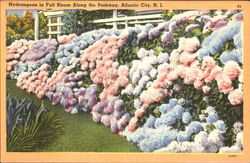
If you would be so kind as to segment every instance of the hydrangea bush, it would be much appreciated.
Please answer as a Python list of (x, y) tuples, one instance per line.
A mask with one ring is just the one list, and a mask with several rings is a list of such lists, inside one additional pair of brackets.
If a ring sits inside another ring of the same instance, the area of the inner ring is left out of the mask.
[(112, 132), (125, 136), (145, 152), (241, 152), (243, 148), (243, 67), (242, 26), (243, 16), (241, 12), (232, 10), (226, 11), (194, 10), (196, 11), (184, 11), (170, 17), (164, 22), (155, 26), (151, 24), (141, 25), (121, 30), (101, 29), (84, 33), (79, 36), (74, 34), (61, 36), (58, 40), (43, 39), (35, 42), (23, 40), (16, 41), (8, 47), (7, 64), (7, 75), (12, 79), (16, 79), (18, 87), (34, 94), (39, 98), (49, 98), (53, 105), (62, 104), (67, 112), (75, 114), (80, 111), (89, 112), (95, 122), (110, 127)]

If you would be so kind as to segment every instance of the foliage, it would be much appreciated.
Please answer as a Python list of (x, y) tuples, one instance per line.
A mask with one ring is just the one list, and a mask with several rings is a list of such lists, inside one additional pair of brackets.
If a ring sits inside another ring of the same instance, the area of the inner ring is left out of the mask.
[(30, 11), (26, 11), (22, 17), (21, 16), (20, 20), (22, 23), (23, 24), (22, 31), (26, 31), (32, 28), (33, 26), (34, 28), (34, 18), (32, 17), (32, 13)]
[[(21, 39), (33, 40), (34, 38), (34, 19), (32, 15), (31, 11), (27, 10), (22, 17), (18, 17), (16, 14), (9, 14), (7, 17), (7, 23), (6, 21), (7, 30), (6, 35), (7, 33), (7, 45), (10, 45), (13, 41)], [(47, 25), (48, 21), (48, 20), (43, 13), (43, 12), (39, 14), (39, 18), (40, 20), (39, 24), (40, 38), (47, 38), (48, 36), (47, 31), (48, 33), (48, 29)]]
[(62, 132), (62, 123), (60, 119), (53, 113), (44, 108), (43, 104), (38, 108), (33, 102), (29, 102), (25, 99), (19, 100), (14, 97), (8, 96), (7, 101), (7, 151), (12, 152), (31, 152), (37, 149), (40, 149), (46, 146), (55, 140)]
[(39, 15), (39, 36), (41, 39), (44, 38), (48, 38), (48, 28), (47, 23), (48, 25), (48, 19), (44, 14), (42, 11)]
[(9, 45), (16, 40), (20, 39), (21, 37), (22, 36), (10, 27), (7, 26), (6, 38), (7, 42), (6, 41), (7, 45)]
[[(65, 10), (64, 13), (64, 17), (63, 19), (64, 23), (63, 30), (64, 34), (70, 34), (74, 33), (78, 35), (91, 30), (102, 28), (106, 28), (108, 27), (104, 24), (99, 24), (91, 23), (91, 21), (98, 19), (102, 19), (111, 17), (113, 15), (113, 11), (111, 10), (97, 10), (93, 11), (81, 10)], [(119, 14), (134, 15), (135, 13), (135, 11), (127, 10), (121, 10), (117, 12), (121, 13)]]

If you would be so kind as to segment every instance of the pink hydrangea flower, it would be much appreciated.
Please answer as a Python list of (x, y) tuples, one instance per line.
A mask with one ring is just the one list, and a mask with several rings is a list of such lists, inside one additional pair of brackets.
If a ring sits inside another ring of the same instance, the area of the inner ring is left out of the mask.
[(180, 51), (184, 50), (182, 51), (193, 52), (200, 46), (200, 43), (197, 37), (187, 38), (183, 38), (183, 37), (179, 39), (179, 46), (178, 50)]
[(208, 94), (211, 90), (211, 87), (210, 87), (206, 85), (204, 86), (202, 86), (202, 90), (204, 94)]
[(233, 61), (228, 61), (230, 62), (226, 62), (224, 67), (223, 70), (223, 71), (225, 74), (226, 75), (232, 80), (234, 80), (240, 75), (241, 71), (241, 69), (237, 62)]
[(231, 91), (228, 96), (228, 98), (231, 104), (233, 105), (237, 105), (242, 104), (243, 100), (243, 93), (242, 89), (236, 89), (232, 91)]
[(230, 78), (228, 77), (230, 76), (228, 76), (223, 73), (219, 74), (221, 75), (217, 75), (216, 79), (218, 87), (218, 88), (220, 91), (221, 92), (225, 94), (227, 94), (231, 91), (233, 90), (232, 82)]
[(135, 111), (135, 117), (140, 118), (144, 115), (144, 109), (142, 108), (138, 109)]

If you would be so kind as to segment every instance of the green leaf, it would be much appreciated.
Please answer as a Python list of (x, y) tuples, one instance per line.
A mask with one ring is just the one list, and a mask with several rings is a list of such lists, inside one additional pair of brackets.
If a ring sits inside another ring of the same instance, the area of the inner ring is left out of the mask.
[(220, 94), (219, 97), (220, 100), (223, 99), (223, 94)]
[(200, 28), (195, 28), (195, 30), (194, 28), (192, 32), (197, 36), (200, 36), (202, 33)]
[(197, 95), (194, 95), (193, 99), (196, 100), (200, 98), (200, 94), (195, 94)]

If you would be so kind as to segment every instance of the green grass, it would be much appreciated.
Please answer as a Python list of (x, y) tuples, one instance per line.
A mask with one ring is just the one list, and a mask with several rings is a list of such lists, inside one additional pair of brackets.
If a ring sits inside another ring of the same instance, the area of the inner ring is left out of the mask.
[[(115, 134), (111, 132), (110, 128), (104, 126), (100, 124), (96, 124), (92, 119), (91, 115), (88, 113), (81, 112), (77, 114), (73, 115), (67, 112), (65, 112), (63, 106), (59, 105), (53, 106), (48, 98), (44, 98), (44, 106), (57, 115), (61, 118), (64, 124), (64, 129), (63, 134), (59, 136), (57, 140), (42, 150), (36, 152), (139, 152), (139, 149), (132, 143), (127, 141), (125, 137)], [(11, 96), (15, 96), (20, 99), (28, 97), (37, 105), (41, 105), (42, 101), (33, 94), (28, 93), (21, 89), (16, 86), (16, 81), (12, 80), (7, 80), (7, 90)]]

